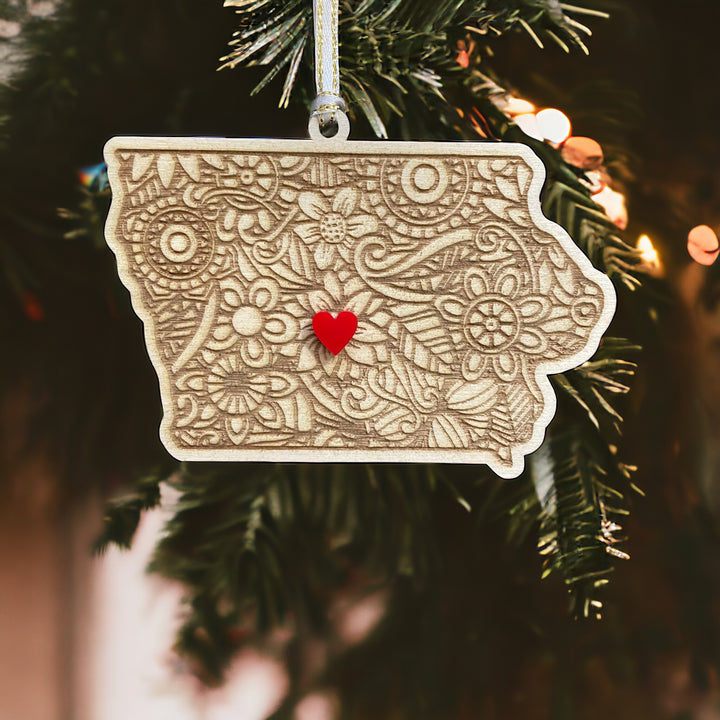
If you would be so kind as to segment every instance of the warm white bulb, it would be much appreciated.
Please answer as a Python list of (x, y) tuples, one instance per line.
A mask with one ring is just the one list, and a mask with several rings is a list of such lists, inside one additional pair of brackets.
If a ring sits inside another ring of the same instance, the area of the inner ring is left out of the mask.
[(567, 116), (559, 110), (550, 108), (541, 111), (536, 114), (536, 118), (539, 131), (545, 140), (555, 145), (560, 145), (571, 135), (571, 123)]
[(513, 116), (531, 113), (535, 113), (535, 106), (528, 101), (519, 98), (511, 97), (508, 100), (504, 110), (507, 114)]
[(650, 238), (648, 235), (641, 235), (638, 240), (636, 248), (640, 251), (643, 262), (648, 266), (654, 268), (659, 267), (660, 263), (659, 257), (657, 251), (654, 247)]
[(294, 714), (294, 720), (334, 720), (338, 715), (338, 699), (333, 695), (328, 693), (316, 692), (305, 696), (297, 705)]
[(518, 115), (512, 119), (521, 129), (528, 136), (538, 140), (544, 140), (543, 136), (539, 129), (537, 120), (535, 115), (531, 113)]
[(628, 215), (625, 202), (625, 198), (623, 194), (613, 190), (606, 185), (600, 192), (596, 193), (592, 196), (593, 201), (603, 207), (610, 220), (618, 227), (622, 230), (626, 229), (628, 221)]

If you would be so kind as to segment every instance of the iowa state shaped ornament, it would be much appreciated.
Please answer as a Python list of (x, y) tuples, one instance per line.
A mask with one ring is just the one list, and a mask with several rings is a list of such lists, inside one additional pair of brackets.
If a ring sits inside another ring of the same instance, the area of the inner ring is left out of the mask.
[(159, 376), (164, 412), (160, 435), (169, 452), (181, 460), (486, 463), (502, 477), (521, 473), (525, 455), (539, 446), (556, 406), (547, 375), (575, 367), (593, 355), (614, 311), (615, 295), (608, 277), (594, 269), (564, 230), (541, 215), (539, 198), (545, 168), (526, 146), (512, 144), (359, 142), (143, 138), (111, 139), (105, 151), (113, 197), (106, 238), (117, 257), (120, 276), (144, 325), (148, 351)]

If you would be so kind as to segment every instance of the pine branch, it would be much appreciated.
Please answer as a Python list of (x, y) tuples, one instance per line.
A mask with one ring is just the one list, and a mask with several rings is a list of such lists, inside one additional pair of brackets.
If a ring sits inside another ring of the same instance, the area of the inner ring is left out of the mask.
[[(154, 570), (187, 586), (187, 613), (178, 648), (202, 661), (212, 677), (217, 677), (236, 648), (231, 630), (248, 623), (267, 628), (301, 615), (311, 627), (323, 627), (326, 596), (342, 584), (350, 567), (359, 568), (370, 577), (388, 581), (399, 574), (422, 581), (439, 565), (434, 535), (437, 525), (434, 503), (441, 492), (467, 510), (471, 503), (457, 485), (434, 468), (414, 467), (274, 466), (187, 466), (176, 481), (182, 497), (153, 559)], [(527, 27), (544, 45), (550, 40), (567, 49), (582, 48), (584, 31), (566, 13), (585, 11), (551, 2), (473, 2), (454, 0), (362, 0), (342, 3), (343, 91), (370, 123), (374, 133), (412, 137), (479, 138), (471, 117), (488, 120), (489, 137), (526, 142), (539, 153), (548, 169), (546, 211), (565, 225), (581, 248), (621, 286), (635, 287), (635, 255), (554, 150), (542, 143), (534, 144), (498, 112), (493, 118), (487, 91), (469, 92), (479, 78), (475, 65), (463, 70), (456, 62), (457, 41), (471, 35), (479, 45), (474, 57), (484, 66), (492, 38), (510, 31), (528, 35)], [(527, 476), (519, 484), (508, 526), (514, 539), (522, 541), (543, 517), (542, 548), (551, 548), (547, 568), (562, 573), (573, 592), (580, 615), (590, 612), (590, 591), (608, 575), (612, 557), (603, 518), (619, 518), (622, 508), (619, 493), (629, 474), (611, 447), (619, 439), (621, 402), (633, 364), (624, 359), (626, 346), (606, 340), (597, 356), (580, 368), (555, 379), (562, 413), (550, 431), (544, 472), (533, 478), (547, 489), (538, 499)], [(266, 81), (285, 73), (281, 104), (286, 104), (297, 81), (310, 94), (311, 39), (310, 0), (234, 0), (242, 24), (226, 60), (228, 67), (262, 65), (268, 69)], [(131, 494), (111, 505), (100, 547), (115, 542), (127, 548), (143, 510), (158, 504), (160, 474), (144, 479)], [(62, 55), (68, 44), (63, 36), (47, 46), (64, 64), (54, 77), (42, 71), (29, 75), (26, 84), (57, 105), (74, 102), (72, 78), (88, 56)], [(85, 198), (78, 221), (94, 234), (98, 228), (97, 197)], [(483, 509), (470, 508), (479, 523)], [(499, 510), (491, 499), (485, 512)]]
[(108, 503), (105, 514), (103, 531), (94, 544), (94, 552), (103, 553), (111, 543), (123, 549), (129, 549), (134, 535), (140, 521), (142, 512), (156, 507), (160, 501), (160, 484), (164, 478), (162, 473), (158, 468), (158, 472), (140, 477), (132, 490)]
[[(602, 17), (604, 13), (571, 6), (562, 6), (555, 0), (518, 0), (510, 5), (499, 0), (435, 0), (363, 0), (358, 3), (342, 0), (340, 6), (341, 83), (343, 93), (350, 102), (351, 110), (364, 114), (377, 137), (386, 137), (388, 122), (394, 117), (408, 117), (407, 102), (432, 108), (438, 97), (447, 97), (447, 91), (464, 83), (473, 71), (472, 67), (464, 70), (456, 63), (457, 43), (469, 33), (483, 46), (477, 53), (478, 57), (490, 56), (486, 48), (492, 38), (514, 31), (527, 33), (540, 47), (544, 46), (541, 37), (547, 37), (568, 51), (573, 47), (588, 53), (581, 34), (590, 35), (590, 29), (572, 17), (573, 13)], [(268, 66), (269, 71), (254, 91), (259, 91), (288, 66), (279, 106), (286, 107), (297, 78), (301, 75), (308, 83), (302, 88), (306, 97), (312, 96), (311, 77), (313, 39), (312, 0), (226, 0), (225, 6), (234, 8), (240, 20), (230, 44), (230, 52), (221, 59), (221, 68)]]
[(619, 338), (605, 338), (595, 356), (577, 369), (551, 378), (558, 397), (558, 414), (549, 427), (543, 445), (528, 458), (528, 464), (506, 508), (508, 541), (519, 546), (531, 532), (538, 530), (538, 551), (544, 559), (543, 577), (558, 573), (569, 589), (571, 613), (577, 617), (600, 617), (602, 601), (598, 599), (599, 591), (608, 582), (616, 560), (629, 558), (617, 545), (624, 539), (619, 533), (621, 520), (627, 513), (625, 496), (628, 491), (637, 491), (631, 480), (634, 468), (620, 461), (617, 445), (621, 439), (622, 418), (618, 409), (618, 399), (626, 394), (637, 365), (625, 358), (640, 349)]
[[(618, 521), (627, 514), (621, 493), (612, 486), (597, 457), (598, 446), (574, 424), (569, 423), (561, 430), (552, 434), (549, 445), (553, 465), (554, 489), (552, 500), (543, 510), (539, 542), (540, 553), (546, 556), (543, 578), (556, 571), (561, 573), (571, 593), (571, 611), (575, 617), (601, 617), (602, 602), (597, 598), (598, 590), (607, 583), (613, 568), (611, 558), (629, 559), (629, 555), (615, 546), (625, 538), (616, 534), (623, 529)], [(613, 474), (629, 479), (629, 469), (618, 462)]]
[(621, 357), (639, 350), (623, 339), (605, 338), (594, 358), (572, 371), (552, 378), (561, 406), (561, 416), (551, 424), (544, 446), (530, 459), (533, 482), (541, 504), (539, 550), (546, 558), (543, 577), (559, 571), (571, 591), (572, 612), (578, 616), (598, 615), (602, 603), (596, 598), (597, 590), (606, 583), (612, 568), (611, 558), (627, 559), (628, 555), (614, 545), (621, 540), (615, 533), (621, 529), (618, 520), (626, 513), (624, 495), (626, 488), (632, 488), (631, 475), (633, 469), (618, 458), (616, 444), (620, 441), (622, 417), (616, 406), (616, 398), (629, 392), (628, 379), (634, 374), (635, 364)]
[(437, 476), (433, 467), (356, 466), (256, 465), (194, 465), (186, 466), (172, 484), (181, 494), (154, 554), (150, 569), (187, 587), (185, 620), (176, 644), (180, 653), (201, 663), (211, 683), (218, 680), (236, 647), (228, 639), (238, 627), (249, 626), (262, 632), (291, 621), (321, 632), (327, 620), (326, 597), (345, 582), (349, 568), (379, 582), (404, 574), (421, 581), (439, 563), (434, 536), (433, 499), (437, 492), (449, 492), (451, 497), (467, 509), (468, 503), (449, 479)]

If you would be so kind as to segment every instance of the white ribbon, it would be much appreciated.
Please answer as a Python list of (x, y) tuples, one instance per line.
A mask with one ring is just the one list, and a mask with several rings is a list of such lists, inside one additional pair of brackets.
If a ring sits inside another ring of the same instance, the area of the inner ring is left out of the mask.
[(313, 118), (317, 118), (321, 126), (338, 119), (340, 113), (344, 114), (346, 107), (340, 93), (339, 52), (338, 27), (339, 17), (338, 0), (313, 0), (315, 51), (315, 67), (316, 97), (311, 106), (311, 137), (312, 133)]

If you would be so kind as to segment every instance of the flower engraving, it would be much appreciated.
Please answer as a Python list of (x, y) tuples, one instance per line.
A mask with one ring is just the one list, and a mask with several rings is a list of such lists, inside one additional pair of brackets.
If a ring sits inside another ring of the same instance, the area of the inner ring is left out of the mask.
[(466, 341), (466, 349), (461, 361), (462, 376), (469, 382), (474, 382), (490, 373), (503, 382), (514, 382), (519, 372), (526, 373), (529, 358), (543, 354), (548, 346), (548, 337), (543, 331), (543, 321), (551, 315), (551, 304), (545, 297), (529, 292), (523, 285), (516, 282), (511, 270), (504, 269), (493, 278), (483, 271), (472, 269), (467, 271), (463, 285), (464, 302), (456, 296), (443, 296), (437, 299), (436, 305), (444, 319), (461, 330)]
[(219, 360), (211, 368), (207, 378), (207, 390), (210, 399), (217, 409), (230, 415), (242, 415), (251, 412), (260, 406), (268, 392), (270, 385), (269, 378), (265, 374), (248, 373), (244, 367), (244, 362), (235, 355), (226, 355)]
[(486, 352), (495, 353), (510, 346), (517, 337), (520, 328), (520, 324), (517, 312), (509, 301), (501, 296), (496, 295), (477, 299), (465, 313), (464, 320), (465, 333), (469, 343)]
[(183, 291), (201, 286), (224, 265), (226, 258), (224, 250), (216, 246), (215, 238), (202, 214), (183, 206), (155, 203), (134, 219), (129, 239), (132, 245), (138, 269), (142, 275), (155, 285), (174, 291)]
[(277, 171), (271, 158), (254, 155), (234, 156), (233, 161), (237, 169), (229, 172), (224, 183), (226, 187), (238, 187), (253, 195), (266, 199), (271, 198), (278, 185)]
[(209, 370), (206, 380), (207, 393), (211, 404), (205, 407), (202, 414), (202, 425), (222, 423), (230, 440), (235, 444), (252, 442), (250, 434), (259, 425), (281, 437), (291, 431), (295, 433), (312, 429), (308, 422), (310, 408), (305, 397), (298, 390), (297, 379), (278, 372), (247, 372), (241, 359), (236, 355), (227, 355), (218, 360)]
[(321, 270), (329, 268), (338, 255), (347, 262), (352, 241), (374, 232), (377, 226), (376, 218), (366, 214), (355, 214), (359, 192), (353, 188), (342, 188), (333, 198), (331, 203), (319, 192), (305, 192), (300, 195), (298, 203), (305, 216), (312, 221), (296, 225), (295, 231), (305, 244), (315, 245), (314, 256), (317, 267)]
[(296, 340), (299, 330), (298, 320), (278, 305), (280, 298), (280, 287), (277, 281), (270, 278), (258, 278), (246, 287), (239, 281), (233, 278), (226, 278), (220, 284), (222, 301), (219, 317), (210, 337), (207, 342), (207, 349), (215, 351), (237, 350), (243, 362), (250, 368), (264, 368), (271, 364), (275, 352)]

